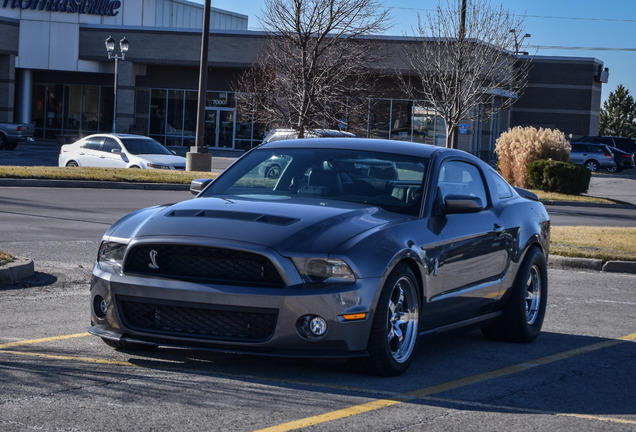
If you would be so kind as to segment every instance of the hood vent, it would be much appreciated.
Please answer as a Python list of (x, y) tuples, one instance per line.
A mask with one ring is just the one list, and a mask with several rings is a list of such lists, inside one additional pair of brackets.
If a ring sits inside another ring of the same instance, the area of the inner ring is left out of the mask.
[(221, 219), (241, 220), (246, 221), (259, 222), (283, 226), (292, 224), (298, 221), (300, 219), (257, 213), (253, 213), (217, 210), (174, 210), (167, 213), (166, 217), (199, 217)]

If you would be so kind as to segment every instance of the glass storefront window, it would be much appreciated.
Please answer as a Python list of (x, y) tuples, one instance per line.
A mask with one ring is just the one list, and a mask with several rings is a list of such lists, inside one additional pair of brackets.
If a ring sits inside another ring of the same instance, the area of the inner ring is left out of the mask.
[(369, 138), (380, 138), (389, 139), (389, 129), (391, 106), (391, 100), (371, 100), (369, 116)]
[(33, 85), (31, 107), (32, 105), (31, 114), (31, 118), (40, 137), (43, 132), (44, 126), (45, 110), (44, 97), (46, 90), (46, 86), (42, 85), (35, 84)]
[(166, 116), (166, 145), (175, 146), (179, 146), (182, 144), (183, 128), (184, 90), (170, 90), (168, 92)]
[[(114, 94), (113, 87), (102, 87), (98, 89), (100, 97), (94, 100), (93, 103), (98, 103), (98, 114), (95, 119), (90, 119), (87, 121), (97, 121), (97, 130), (101, 132), (111, 132), (113, 125)], [(90, 127), (92, 127), (94, 123), (89, 123)]]
[(68, 90), (68, 103), (66, 119), (65, 130), (68, 131), (78, 131), (81, 125), (82, 103), (82, 86), (71, 86)]
[(391, 117), (391, 140), (411, 141), (412, 123), (412, 103), (408, 101), (403, 101), (395, 100), (392, 102)]
[[(86, 134), (90, 134), (100, 131), (112, 131), (112, 111), (106, 117), (105, 121), (102, 119), (102, 126), (100, 129), (100, 119), (104, 118), (104, 116), (100, 114), (100, 90), (98, 86), (83, 87), (82, 98), (81, 130)], [(106, 93), (108, 88), (104, 88), (102, 93)], [(110, 108), (112, 109), (112, 96), (110, 102)]]
[(151, 92), (149, 132), (150, 136), (161, 143), (165, 144), (166, 117), (165, 118), (166, 108), (166, 103), (167, 91), (160, 89), (152, 89)]
[(196, 139), (197, 114), (198, 106), (198, 91), (185, 91), (184, 112), (183, 141), (183, 145), (188, 146), (194, 146)]

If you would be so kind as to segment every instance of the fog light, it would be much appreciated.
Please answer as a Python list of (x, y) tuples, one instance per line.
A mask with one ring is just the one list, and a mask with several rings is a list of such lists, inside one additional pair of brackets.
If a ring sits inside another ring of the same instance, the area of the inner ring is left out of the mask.
[(102, 296), (96, 295), (94, 298), (93, 303), (93, 307), (95, 315), (100, 319), (104, 319), (106, 316), (108, 309), (108, 305), (106, 301)]
[(300, 318), (297, 322), (297, 330), (299, 334), (303, 337), (307, 339), (316, 339), (321, 337), (325, 335), (327, 331), (327, 325), (326, 320), (321, 317), (313, 315), (307, 315)]
[(327, 324), (325, 320), (323, 318), (319, 317), (315, 317), (310, 320), (309, 324), (309, 328), (312, 334), (319, 337), (325, 334), (327, 329)]

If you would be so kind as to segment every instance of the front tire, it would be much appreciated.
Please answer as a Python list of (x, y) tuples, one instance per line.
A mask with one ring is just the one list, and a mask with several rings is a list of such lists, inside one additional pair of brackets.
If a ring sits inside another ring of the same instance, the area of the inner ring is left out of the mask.
[(545, 315), (548, 292), (548, 283), (546, 259), (539, 248), (535, 247), (529, 251), (513, 284), (511, 296), (506, 304), (502, 318), (493, 324), (482, 329), (483, 334), (491, 339), (525, 343), (531, 342), (539, 335)]
[(2, 149), (6, 147), (8, 142), (7, 138), (4, 135), (0, 134), (0, 149)]
[(352, 359), (353, 366), (361, 372), (381, 376), (396, 376), (404, 372), (409, 366), (412, 361), (418, 338), (419, 306), (418, 286), (413, 272), (406, 264), (402, 263), (393, 270), (386, 281), (382, 291), (375, 311), (367, 348), (369, 357)]

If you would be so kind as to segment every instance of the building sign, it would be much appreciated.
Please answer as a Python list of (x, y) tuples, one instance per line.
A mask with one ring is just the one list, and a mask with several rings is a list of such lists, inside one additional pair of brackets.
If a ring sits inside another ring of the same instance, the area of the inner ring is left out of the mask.
[(122, 4), (120, 0), (0, 0), (0, 4), (5, 8), (28, 10), (35, 10), (51, 12), (108, 16), (114, 16), (118, 15)]

